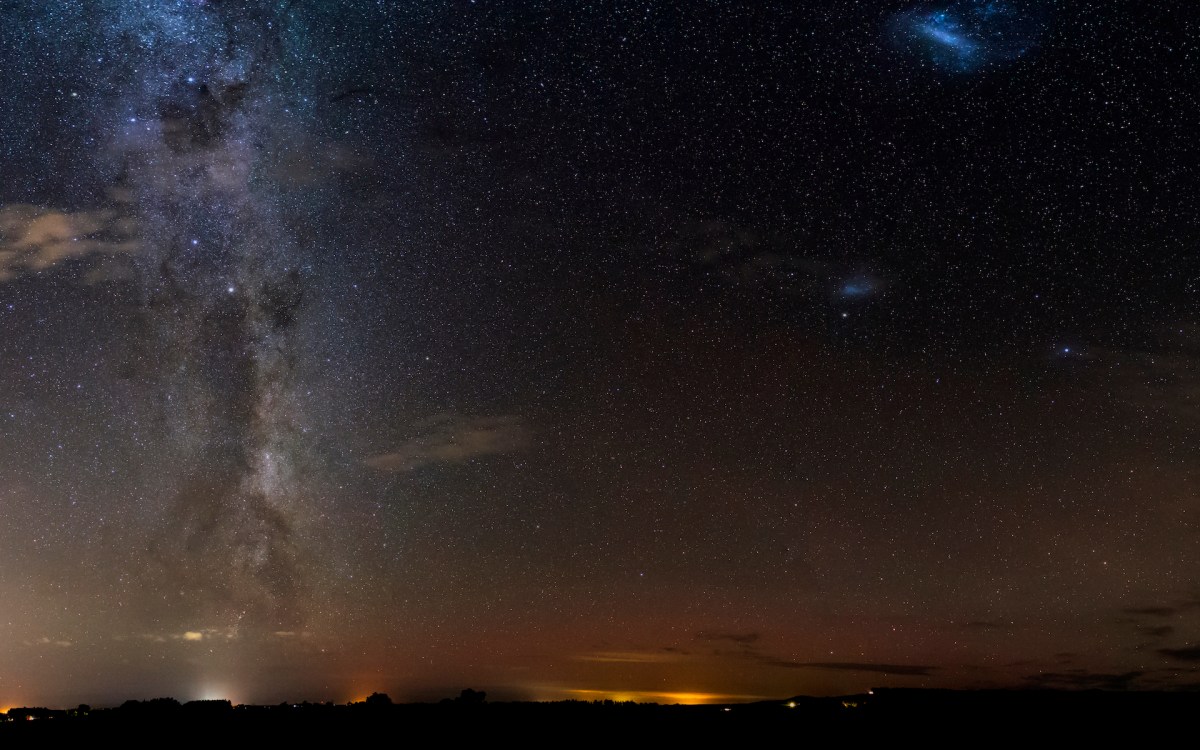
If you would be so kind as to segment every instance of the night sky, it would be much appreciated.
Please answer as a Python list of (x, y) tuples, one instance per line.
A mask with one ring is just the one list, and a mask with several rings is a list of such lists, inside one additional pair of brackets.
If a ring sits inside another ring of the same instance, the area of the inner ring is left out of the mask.
[(471, 686), (499, 699), (613, 698), (695, 702), (854, 692), (875, 686), (1173, 689), (1200, 686), (1200, 34), (1192, 3), (1004, 0), (761, 2), (730, 1), (0, 0), (0, 705), (111, 705), (129, 698), (350, 701), (381, 690), (396, 700), (437, 699)]

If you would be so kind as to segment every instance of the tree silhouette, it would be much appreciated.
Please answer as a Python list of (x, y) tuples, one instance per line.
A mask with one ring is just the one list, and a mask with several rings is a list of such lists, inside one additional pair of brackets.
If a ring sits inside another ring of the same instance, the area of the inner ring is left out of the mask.
[(468, 688), (462, 691), (456, 701), (457, 702), (464, 705), (476, 705), (483, 704), (486, 700), (486, 691), (478, 691)]

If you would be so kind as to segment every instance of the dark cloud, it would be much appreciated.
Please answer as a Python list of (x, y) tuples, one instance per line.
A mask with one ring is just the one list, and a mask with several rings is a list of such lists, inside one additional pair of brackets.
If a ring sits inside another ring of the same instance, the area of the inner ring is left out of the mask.
[(332, 142), (328, 143), (302, 142), (297, 148), (284, 150), (279, 154), (277, 163), (273, 165), (272, 175), (292, 186), (317, 184), (335, 179), (340, 176), (362, 174), (373, 166), (372, 156), (359, 151), (347, 143)]
[(873, 662), (813, 662), (792, 660), (778, 657), (760, 650), (757, 645), (762, 635), (757, 632), (745, 632), (701, 631), (694, 636), (699, 640), (737, 644), (740, 648), (728, 651), (716, 650), (713, 655), (748, 660), (760, 665), (788, 669), (821, 669), (843, 671), (866, 672), (904, 676), (928, 676), (939, 668), (933, 666), (896, 664)]
[(1159, 649), (1158, 653), (1162, 655), (1179, 661), (1196, 662), (1200, 662), (1200, 646), (1188, 646), (1179, 649), (1167, 648)]
[(1125, 690), (1132, 686), (1137, 680), (1146, 674), (1142, 671), (1133, 671), (1121, 673), (1097, 673), (1084, 670), (1074, 670), (1067, 672), (1041, 673), (1025, 676), (1025, 681), (1033, 686), (1058, 689), (1088, 689)]
[(1126, 608), (1121, 611), (1129, 615), (1140, 616), (1167, 617), (1176, 614), (1179, 610), (1173, 607), (1155, 606), (1144, 607)]
[[(1099, 348), (1091, 355), (1121, 369), (1124, 373), (1121, 394), (1126, 403), (1134, 409), (1163, 408), (1180, 417), (1193, 421), (1200, 419), (1200, 410), (1196, 405), (1196, 396), (1200, 388), (1196, 375), (1200, 361), (1193, 322), (1181, 322), (1153, 346), (1143, 349), (1104, 350)], [(1165, 614), (1173, 607), (1150, 606), (1128, 609), (1130, 614)], [(1193, 595), (1180, 603), (1179, 608), (1188, 608), (1200, 605)]]
[(877, 673), (902, 676), (929, 676), (939, 668), (925, 665), (902, 665), (881, 663), (859, 662), (810, 662), (798, 663), (778, 662), (776, 666), (787, 666), (795, 668), (808, 668)]
[(869, 662), (807, 662), (782, 659), (756, 651), (747, 651), (738, 654), (744, 658), (749, 658), (762, 665), (787, 669), (820, 669), (841, 671), (866, 672), (902, 676), (929, 676), (939, 668), (926, 665), (909, 665)]
[(971, 621), (962, 623), (960, 627), (965, 630), (978, 631), (1009, 631), (1014, 629), (1015, 625), (1011, 622), (997, 621)]
[(664, 649), (657, 652), (635, 650), (637, 651), (611, 651), (591, 652), (574, 657), (579, 661), (607, 663), (645, 664), (666, 663), (675, 662), (686, 657), (688, 653)]
[(699, 640), (708, 641), (725, 641), (748, 646), (755, 643), (760, 640), (762, 634), (755, 632), (742, 633), (732, 632), (710, 631), (702, 631), (695, 634), (695, 638)]
[(1153, 638), (1163, 638), (1172, 635), (1176, 629), (1172, 626), (1141, 626), (1137, 630), (1144, 635)]
[(751, 228), (735, 226), (721, 221), (711, 220), (687, 225), (681, 229), (677, 250), (682, 257), (690, 258), (706, 271), (730, 286), (790, 296), (806, 296), (816, 291), (834, 272), (826, 263), (798, 254), (784, 243)]

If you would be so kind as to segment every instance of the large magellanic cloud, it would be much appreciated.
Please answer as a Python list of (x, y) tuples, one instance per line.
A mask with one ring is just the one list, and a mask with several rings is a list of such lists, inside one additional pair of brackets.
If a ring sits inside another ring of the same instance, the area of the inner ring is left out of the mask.
[(939, 3), (922, 3), (895, 14), (892, 18), (890, 31), (894, 45), (913, 59), (940, 69), (960, 73), (971, 73), (1008, 64), (1030, 55), (1036, 47), (1042, 34), (1042, 14), (1035, 8), (1022, 3), (999, 0), (949, 0)]

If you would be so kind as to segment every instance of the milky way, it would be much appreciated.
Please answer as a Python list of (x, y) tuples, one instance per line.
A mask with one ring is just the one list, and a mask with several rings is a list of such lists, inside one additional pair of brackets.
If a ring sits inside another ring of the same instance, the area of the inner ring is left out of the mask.
[(269, 176), (263, 175), (262, 153), (282, 137), (269, 123), (283, 114), (273, 101), (287, 12), (264, 4), (185, 3), (165, 3), (149, 10), (116, 3), (108, 27), (114, 64), (115, 116), (122, 120), (109, 147), (121, 178), (114, 189), (127, 196), (125, 205), (145, 240), (145, 251), (137, 255), (136, 270), (145, 322), (145, 376), (161, 388), (166, 419), (178, 454), (180, 486), (166, 525), (152, 550), (166, 578), (152, 588), (177, 591), (181, 610), (232, 627), (248, 616), (276, 628), (295, 626), (289, 613), (303, 584), (298, 566), (300, 523), (305, 505), (297, 474), (301, 423), (294, 407), (294, 324), (304, 298), (305, 255), (282, 221)]

